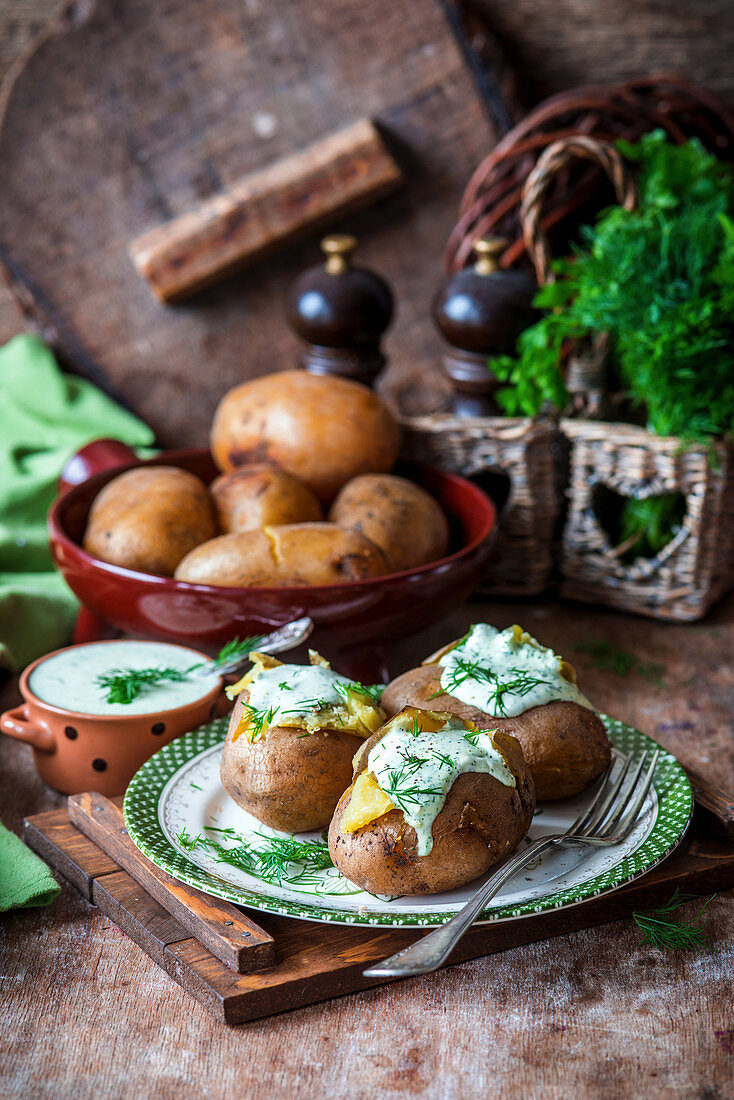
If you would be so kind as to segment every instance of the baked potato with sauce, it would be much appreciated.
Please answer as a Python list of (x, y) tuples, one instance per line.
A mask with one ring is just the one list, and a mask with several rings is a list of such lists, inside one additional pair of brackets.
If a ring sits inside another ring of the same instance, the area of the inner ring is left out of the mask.
[(341, 684), (336, 703), (318, 710), (310, 707), (302, 714), (271, 706), (251, 706), (253, 686), (264, 673), (294, 687), (293, 698), (298, 699), (298, 676), (308, 672), (308, 667), (281, 664), (275, 657), (253, 653), (254, 668), (229, 693), (242, 689), (231, 717), (222, 755), (220, 772), (223, 785), (234, 801), (266, 825), (293, 833), (323, 829), (329, 824), (338, 799), (352, 778), (352, 758), (363, 742), (384, 719), (384, 715), (372, 696), (346, 677), (338, 677), (316, 653), (311, 654), (312, 668), (328, 670), (332, 682)]
[[(420, 837), (414, 826), (408, 823), (404, 810), (396, 807), (392, 799), (401, 797), (380, 787), (369, 768), (371, 751), (393, 730), (395, 721), (404, 718), (440, 735), (456, 716), (408, 707), (388, 721), (359, 749), (354, 762), (354, 780), (339, 800), (329, 831), (329, 849), (334, 865), (351, 881), (370, 893), (385, 895), (428, 894), (452, 890), (476, 878), (510, 852), (527, 832), (536, 805), (533, 782), (517, 741), (504, 731), (487, 733), (515, 783), (511, 787), (491, 774), (464, 770), (453, 781), (431, 826), (432, 845), (426, 854), (420, 854)], [(467, 733), (477, 736), (471, 723), (460, 723)]]

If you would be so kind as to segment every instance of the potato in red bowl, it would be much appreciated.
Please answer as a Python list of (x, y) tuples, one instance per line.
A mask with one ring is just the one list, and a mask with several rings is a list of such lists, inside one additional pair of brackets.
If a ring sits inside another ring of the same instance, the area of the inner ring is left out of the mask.
[(98, 440), (84, 448), (67, 466), (64, 490), (51, 508), (48, 521), (51, 547), (56, 565), (88, 612), (122, 630), (147, 637), (173, 641), (215, 651), (231, 637), (264, 633), (307, 614), (317, 624), (312, 643), (330, 652), (384, 642), (419, 631), (438, 620), (474, 590), (484, 570), (496, 532), (496, 508), (483, 491), (462, 477), (419, 463), (400, 463), (395, 471), (428, 491), (440, 505), (449, 521), (450, 541), (447, 553), (439, 559), (411, 569), (332, 584), (238, 587), (194, 583), (142, 572), (106, 562), (83, 550), (83, 538), (92, 503), (103, 488), (126, 469), (156, 466), (175, 467), (193, 474), (208, 485), (220, 474), (206, 448), (166, 452), (141, 464), (126, 446), (111, 440)]

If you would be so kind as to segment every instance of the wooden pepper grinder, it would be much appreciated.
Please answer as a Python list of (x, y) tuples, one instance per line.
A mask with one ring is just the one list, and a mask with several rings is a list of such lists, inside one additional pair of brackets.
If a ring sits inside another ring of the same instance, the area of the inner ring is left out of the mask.
[(488, 360), (491, 356), (514, 352), (517, 336), (537, 318), (531, 303), (538, 286), (531, 276), (519, 271), (501, 269), (499, 260), (509, 242), (501, 238), (479, 239), (474, 245), (476, 263), (447, 278), (440, 288), (433, 304), (432, 315), (436, 325), (449, 346), (443, 358), (443, 366), (455, 390), (452, 411), (457, 416), (494, 416), (501, 412), (492, 396), (501, 384), (489, 371)]
[(393, 316), (393, 296), (387, 283), (372, 270), (352, 266), (351, 255), (357, 245), (356, 237), (345, 234), (333, 234), (322, 239), (321, 246), (327, 261), (303, 272), (292, 285), (287, 299), (287, 318), (290, 325), (306, 344), (300, 355), (300, 365), (312, 373), (339, 375), (371, 386), (386, 362), (379, 343)]

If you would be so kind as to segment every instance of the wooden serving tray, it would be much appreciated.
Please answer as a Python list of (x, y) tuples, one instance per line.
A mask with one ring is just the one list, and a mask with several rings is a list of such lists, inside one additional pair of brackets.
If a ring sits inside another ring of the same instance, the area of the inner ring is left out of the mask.
[[(94, 833), (96, 844), (72, 822), (68, 808), (40, 814), (24, 820), (25, 841), (129, 936), (178, 983), (224, 1023), (241, 1023), (384, 983), (385, 979), (364, 979), (362, 970), (408, 945), (416, 936), (416, 931), (342, 926), (257, 913), (257, 924), (233, 907), (160, 875), (140, 853), (134, 854), (118, 839), (125, 834), (120, 799), (111, 802), (91, 793), (71, 799), (73, 816), (85, 830)], [(568, 908), (495, 924), (474, 926), (453, 953), (447, 965), (617, 919), (668, 900), (676, 887), (686, 892), (705, 893), (734, 886), (734, 845), (711, 835), (708, 820), (697, 807), (692, 827), (675, 853), (645, 876), (618, 890)], [(170, 908), (170, 894), (174, 894), (182, 920), (176, 919), (135, 879), (142, 877)], [(228, 950), (234, 935), (252, 940), (252, 954)], [(219, 958), (184, 926), (206, 928), (203, 936), (218, 953)]]

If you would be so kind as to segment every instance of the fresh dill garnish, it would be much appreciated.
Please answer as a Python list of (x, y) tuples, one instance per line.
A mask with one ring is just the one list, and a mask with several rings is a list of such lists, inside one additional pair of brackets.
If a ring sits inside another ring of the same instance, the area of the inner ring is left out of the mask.
[(117, 669), (98, 675), (95, 681), (98, 687), (107, 692), (106, 701), (112, 704), (130, 704), (141, 692), (162, 682), (181, 682), (185, 680), (189, 671), (166, 667), (161, 668), (133, 669)]
[(214, 665), (218, 668), (230, 663), (237, 661), (246, 656), (260, 645), (264, 639), (263, 635), (258, 636), (251, 636), (241, 639), (237, 636), (225, 644), (213, 660)]
[(240, 640), (238, 636), (226, 643), (211, 662), (199, 662), (186, 669), (179, 669), (168, 667), (152, 667), (140, 669), (117, 669), (98, 675), (95, 682), (98, 687), (107, 692), (106, 701), (112, 704), (130, 704), (143, 691), (164, 682), (183, 682), (190, 674), (211, 664), (213, 670), (244, 657), (262, 642), (264, 636), (255, 636)]
[(463, 738), (469, 742), (473, 747), (477, 747), (479, 735), (481, 731), (468, 731), (463, 734)]
[(479, 661), (459, 658), (446, 669), (446, 684), (442, 687), (442, 691), (451, 694), (467, 680), (485, 684), (490, 688), (488, 695), (488, 705), (492, 706), (499, 717), (506, 714), (506, 695), (510, 694), (524, 697), (539, 686), (555, 687), (553, 681), (533, 674), (521, 668), (510, 668), (502, 673), (503, 677), (511, 677), (501, 679), (499, 674), (493, 672)]
[[(224, 863), (258, 877), (271, 884), (315, 888), (312, 892), (326, 894), (358, 893), (339, 872), (335, 871), (326, 840), (303, 841), (290, 837), (270, 836), (256, 832), (257, 843), (250, 843), (232, 829), (219, 829), (205, 826), (207, 833), (216, 832), (229, 841), (239, 842), (228, 848), (209, 836), (199, 835), (193, 838), (184, 829), (177, 837), (179, 844), (185, 851), (204, 850), (220, 863)], [(325, 871), (334, 873), (324, 876)]]
[(674, 920), (668, 916), (689, 901), (701, 900), (700, 896), (681, 893), (678, 887), (667, 903), (647, 912), (633, 911), (632, 916), (635, 922), (644, 934), (640, 945), (648, 943), (658, 947), (676, 950), (700, 950), (706, 946), (706, 937), (700, 919), (704, 911), (716, 895), (713, 895), (706, 900), (691, 920)]
[(381, 696), (384, 690), (384, 685), (366, 685), (357, 681), (353, 681), (348, 683), (337, 681), (334, 685), (335, 689), (344, 701), (348, 703), (350, 694), (359, 694), (364, 696), (374, 704), (378, 704)]
[(281, 690), (292, 690), (292, 685), (289, 685), (286, 681), (279, 683), (278, 687), (280, 691)]
[(247, 741), (252, 743), (260, 738), (264, 731), (268, 729), (272, 724), (278, 712), (278, 708), (274, 707), (266, 708), (268, 707), (258, 708), (254, 707), (249, 704), (243, 704), (243, 712), (246, 712), (248, 719), (248, 727), (246, 731)]
[(423, 727), (417, 714), (415, 714), (412, 719), (411, 725), (408, 731), (412, 737), (416, 738), (423, 733)]
[(589, 657), (589, 666), (598, 669), (612, 671), (622, 677), (626, 677), (633, 672), (645, 678), (662, 684), (663, 665), (653, 662), (644, 662), (628, 651), (604, 639), (591, 638), (573, 645), (574, 650), (583, 653)]
[(438, 761), (439, 764), (448, 769), (452, 769), (455, 765), (453, 758), (448, 755), (437, 750), (432, 750), (431, 756)]

